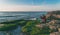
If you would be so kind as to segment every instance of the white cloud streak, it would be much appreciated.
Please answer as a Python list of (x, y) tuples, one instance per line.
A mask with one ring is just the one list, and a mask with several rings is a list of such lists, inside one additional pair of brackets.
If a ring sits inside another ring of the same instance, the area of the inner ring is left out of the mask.
[[(33, 5), (28, 6), (30, 5), (14, 5), (10, 4), (12, 5), (8, 4), (4, 4), (4, 2), (0, 2), (0, 11), (49, 11), (60, 10), (60, 4), (50, 5), (43, 5), (45, 4), (36, 6), (35, 5), (31, 6)], [(0, 0), (1, 1), (6, 1), (4, 0)]]
[(51, 11), (56, 10), (60, 10), (60, 5), (44, 5), (36, 6), (32, 6), (20, 5), (0, 5), (0, 11)]

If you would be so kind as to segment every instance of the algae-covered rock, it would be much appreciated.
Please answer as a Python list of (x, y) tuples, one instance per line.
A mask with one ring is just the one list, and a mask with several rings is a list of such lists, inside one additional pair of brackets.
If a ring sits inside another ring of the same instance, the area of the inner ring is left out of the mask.
[(15, 24), (0, 24), (0, 31), (4, 31), (13, 30), (17, 28), (17, 25)]

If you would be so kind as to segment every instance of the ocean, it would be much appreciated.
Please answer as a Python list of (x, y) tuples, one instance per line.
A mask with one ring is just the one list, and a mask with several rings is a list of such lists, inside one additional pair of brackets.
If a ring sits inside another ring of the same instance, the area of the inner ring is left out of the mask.
[(46, 15), (48, 13), (46, 12), (0, 12), (0, 22), (2, 22), (14, 20), (22, 19), (34, 17), (34, 18), (38, 18), (43, 15)]

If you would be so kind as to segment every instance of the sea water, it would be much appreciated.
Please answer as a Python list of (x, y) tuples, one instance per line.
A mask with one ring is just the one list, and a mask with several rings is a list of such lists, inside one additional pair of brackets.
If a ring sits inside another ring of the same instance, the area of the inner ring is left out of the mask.
[(21, 19), (28, 18), (32, 17), (37, 18), (44, 14), (46, 14), (46, 12), (0, 12), (0, 22), (8, 21)]

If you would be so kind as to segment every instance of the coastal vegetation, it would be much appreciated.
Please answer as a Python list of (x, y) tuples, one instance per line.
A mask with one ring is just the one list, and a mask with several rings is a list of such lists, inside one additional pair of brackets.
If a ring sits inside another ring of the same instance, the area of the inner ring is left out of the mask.
[[(19, 26), (23, 27), (20, 29), (22, 29), (21, 32), (23, 32), (24, 35), (44, 35), (42, 34), (47, 35), (48, 35), (50, 32), (49, 33), (49, 28), (47, 26), (43, 28), (39, 28), (35, 26), (38, 24), (40, 24), (38, 20), (33, 20), (35, 21), (31, 20), (24, 20), (20, 21), (19, 19), (19, 21), (17, 20), (15, 21), (10, 23), (10, 21), (6, 23), (6, 22), (1, 23), (5, 25), (1, 26), (0, 28), (0, 31), (6, 31), (7, 32), (15, 29)], [(4, 24), (4, 23), (5, 23), (6, 24)], [(48, 34), (47, 34), (47, 33), (48, 33)]]

